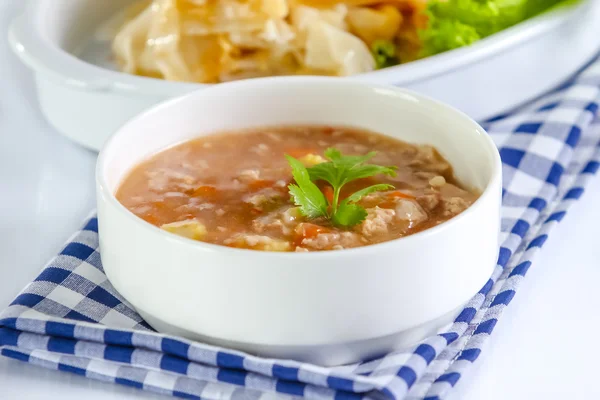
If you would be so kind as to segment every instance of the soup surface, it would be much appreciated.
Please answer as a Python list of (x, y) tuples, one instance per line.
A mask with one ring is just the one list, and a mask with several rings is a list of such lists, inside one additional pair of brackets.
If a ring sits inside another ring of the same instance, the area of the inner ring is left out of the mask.
[[(476, 200), (478, 195), (461, 187), (453, 175), (452, 168), (433, 147), (413, 145), (377, 134), (351, 128), (302, 126), (270, 128), (202, 137), (165, 150), (140, 164), (124, 179), (116, 194), (118, 200), (133, 213), (148, 222), (176, 234), (205, 242), (240, 248), (271, 251), (308, 251), (333, 250), (364, 246), (403, 237), (437, 225), (462, 212)], [(333, 168), (333, 164), (325, 155), (331, 147), (345, 155), (363, 155), (375, 151), (363, 165), (394, 166), (395, 173), (375, 175), (348, 181), (339, 192), (339, 199), (334, 200), (334, 187), (323, 179), (312, 179), (320, 191), (311, 194), (327, 204), (322, 215), (309, 215), (294, 196), (290, 195), (290, 184), (299, 185), (292, 175), (291, 163), (285, 155), (292, 156), (310, 170), (316, 166)], [(335, 203), (340, 211), (344, 202), (351, 218), (332, 218)], [(363, 196), (349, 197), (358, 191), (379, 184), (387, 184)]]

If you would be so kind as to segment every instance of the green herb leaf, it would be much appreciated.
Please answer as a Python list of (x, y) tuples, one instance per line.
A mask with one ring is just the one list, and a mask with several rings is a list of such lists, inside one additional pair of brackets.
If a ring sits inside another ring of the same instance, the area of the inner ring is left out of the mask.
[(371, 152), (362, 156), (342, 156), (338, 149), (330, 148), (325, 151), (325, 157), (332, 161), (318, 164), (309, 168), (308, 171), (312, 180), (323, 180), (332, 185), (334, 189), (338, 186), (340, 187), (353, 180), (370, 177), (380, 174), (395, 176), (397, 167), (393, 166), (389, 167), (385, 167), (371, 164), (362, 164), (375, 156), (377, 152)]
[(338, 160), (342, 158), (342, 155), (340, 151), (334, 148), (329, 148), (325, 150), (324, 155), (330, 160)]
[(327, 148), (324, 153), (325, 157), (329, 159), (338, 166), (342, 165), (355, 166), (363, 163), (374, 157), (377, 153), (373, 151), (361, 156), (343, 156), (337, 149), (333, 148)]
[(309, 174), (311, 180), (316, 181), (321, 180), (325, 181), (329, 183), (334, 187), (339, 184), (338, 168), (331, 162), (327, 162), (323, 163), (317, 164), (311, 167), (307, 170)]
[(399, 62), (396, 51), (396, 47), (394, 43), (388, 40), (375, 40), (371, 46), (371, 50), (375, 63), (377, 69), (386, 68), (398, 64)]
[(353, 203), (360, 201), (363, 197), (371, 193), (378, 191), (384, 191), (388, 190), (395, 189), (394, 186), (387, 184), (376, 184), (363, 189), (356, 192), (352, 194), (352, 195), (345, 199), (346, 202)]
[[(300, 206), (302, 214), (310, 218), (325, 216), (331, 219), (335, 225), (343, 227), (351, 227), (363, 221), (367, 215), (366, 210), (355, 203), (368, 194), (373, 192), (393, 189), (393, 185), (383, 184), (377, 184), (358, 191), (340, 202), (340, 192), (344, 185), (352, 181), (381, 174), (395, 176), (397, 167), (391, 166), (387, 167), (364, 163), (376, 155), (374, 151), (360, 156), (343, 156), (339, 150), (331, 147), (324, 152), (325, 156), (329, 161), (315, 165), (306, 169), (302, 163), (290, 156), (286, 156), (292, 168), (297, 185), (290, 185), (289, 189), (296, 205)], [(333, 200), (330, 205), (326, 198), (314, 183), (320, 180), (329, 183), (333, 189)]]
[(368, 164), (363, 165), (359, 165), (354, 167), (348, 171), (347, 181), (350, 181), (358, 179), (366, 178), (380, 174), (391, 176), (396, 176), (396, 167), (385, 167), (376, 165)]
[(361, 206), (343, 201), (339, 206), (336, 212), (333, 216), (333, 223), (338, 226), (346, 227), (350, 227), (358, 224), (365, 220), (368, 214), (366, 210)]
[(323, 216), (327, 216), (328, 203), (324, 195), (317, 186), (311, 180), (308, 171), (302, 163), (293, 157), (286, 155), (287, 160), (292, 168), (292, 174), (297, 184), (290, 184), (288, 187), (295, 204), (300, 207), (300, 212), (305, 216), (309, 218), (317, 218)]

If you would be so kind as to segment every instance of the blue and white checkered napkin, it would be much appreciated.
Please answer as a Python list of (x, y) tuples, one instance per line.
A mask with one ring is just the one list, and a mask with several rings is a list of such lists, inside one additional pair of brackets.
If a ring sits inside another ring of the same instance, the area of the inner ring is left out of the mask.
[(227, 400), (269, 398), (275, 393), (284, 397), (303, 397), (319, 399), (442, 399), (480, 354), (482, 346), (493, 330), (504, 308), (510, 303), (534, 256), (543, 245), (551, 229), (560, 222), (569, 206), (581, 196), (585, 185), (599, 167), (600, 123), (594, 121), (600, 102), (600, 61), (596, 61), (568, 84), (517, 112), (497, 118), (485, 124), (500, 150), (503, 162), (503, 185), (502, 236), (497, 267), (487, 283), (471, 300), (452, 325), (410, 349), (389, 354), (382, 358), (353, 365), (328, 368), (291, 361), (265, 359), (154, 332), (108, 282), (102, 268), (98, 246), (96, 218), (91, 218), (80, 232), (73, 236), (61, 253), (48, 264), (36, 280), (28, 285), (6, 310), (0, 314), (0, 347), (2, 355), (45, 367), (67, 371), (96, 379), (124, 384), (161, 393), (188, 398)]

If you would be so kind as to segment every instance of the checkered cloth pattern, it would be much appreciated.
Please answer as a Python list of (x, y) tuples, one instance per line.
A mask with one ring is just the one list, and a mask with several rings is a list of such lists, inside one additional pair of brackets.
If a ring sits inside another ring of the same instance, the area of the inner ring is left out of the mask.
[(327, 400), (360, 399), (442, 399), (479, 356), (485, 343), (505, 308), (511, 301), (531, 264), (534, 256), (544, 244), (550, 231), (563, 219), (569, 207), (580, 198), (588, 181), (598, 170), (600, 158), (600, 122), (595, 121), (600, 102), (600, 61), (597, 60), (560, 88), (519, 110), (488, 121), (484, 125), (497, 144), (503, 161), (503, 196), (501, 245), (497, 265), (488, 282), (469, 302), (451, 325), (411, 348), (394, 352), (376, 360), (330, 368), (287, 360), (264, 359), (232, 350), (212, 346), (154, 332), (112, 286), (104, 274), (98, 249), (97, 220), (92, 216), (80, 232), (76, 233), (63, 249), (0, 315), (0, 350), (2, 355), (41, 366), (184, 398), (214, 400), (285, 398), (302, 397)]

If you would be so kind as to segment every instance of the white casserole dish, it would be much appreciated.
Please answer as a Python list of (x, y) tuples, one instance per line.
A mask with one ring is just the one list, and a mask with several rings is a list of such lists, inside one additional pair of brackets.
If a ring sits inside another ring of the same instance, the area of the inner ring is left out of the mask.
[[(444, 323), (488, 281), (497, 260), (501, 194), (501, 161), (496, 147), (483, 129), (463, 114), (443, 104), (400, 89), (331, 78), (260, 78), (215, 86), (159, 105), (126, 124), (109, 140), (99, 156), (96, 175), (100, 245), (104, 270), (113, 285), (156, 330), (278, 358), (292, 358), (328, 365), (341, 364), (368, 358), (415, 342), (432, 333)], [(128, 172), (142, 160), (176, 143), (220, 131), (293, 124), (343, 125), (363, 128), (416, 143), (434, 145), (453, 166), (459, 181), (482, 192), (481, 197), (462, 214), (434, 228), (400, 239), (361, 248), (310, 253), (278, 253), (236, 249), (195, 241), (170, 234), (140, 219), (121, 205), (113, 195)]]
[[(108, 45), (92, 45), (90, 40), (97, 27), (131, 0), (37, 0), (31, 2), (23, 15), (15, 21), (10, 30), (10, 43), (22, 60), (35, 72), (42, 111), (58, 131), (84, 146), (98, 150), (107, 137), (128, 119), (157, 102), (198, 89), (205, 85), (168, 82), (129, 75), (92, 65), (76, 57), (81, 56), (105, 64)], [(374, 83), (391, 84), (408, 88), (453, 105), (478, 120), (493, 116), (547, 91), (569, 76), (594, 55), (600, 47), (600, 1), (589, 0), (574, 8), (564, 8), (528, 21), (484, 40), (469, 48), (461, 49), (420, 61), (366, 74), (352, 78)]]

